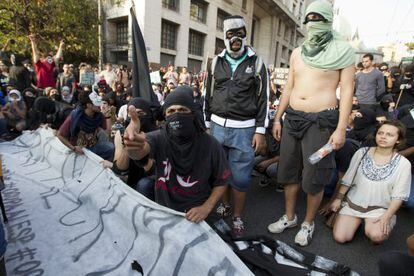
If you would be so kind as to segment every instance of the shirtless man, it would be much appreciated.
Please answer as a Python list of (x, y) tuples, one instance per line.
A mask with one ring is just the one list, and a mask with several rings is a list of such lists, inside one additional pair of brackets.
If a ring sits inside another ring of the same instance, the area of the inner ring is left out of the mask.
[[(339, 39), (332, 29), (332, 5), (325, 0), (316, 0), (307, 9), (305, 22), (308, 32), (308, 37), (302, 45), (293, 51), (290, 60), (290, 71), (287, 84), (282, 94), (279, 109), (274, 121), (273, 136), (279, 141), (281, 140), (280, 160), (278, 174), (278, 182), (284, 184), (285, 198), (285, 214), (277, 221), (268, 226), (268, 230), (272, 233), (281, 233), (286, 229), (297, 225), (297, 217), (295, 213), (296, 202), (301, 183), (303, 189), (307, 195), (307, 208), (305, 217), (300, 229), (295, 238), (295, 243), (304, 246), (308, 245), (313, 235), (314, 229), (314, 219), (323, 196), (324, 186), (329, 181), (332, 170), (335, 166), (334, 155), (330, 154), (314, 165), (309, 164), (308, 157), (328, 142), (335, 149), (341, 148), (345, 141), (345, 135), (348, 117), (352, 106), (354, 67), (354, 52), (348, 43)], [(335, 91), (341, 81), (341, 95), (338, 112), (338, 103)], [(281, 120), (282, 115), (286, 113), (282, 132)], [(316, 43), (312, 39), (317, 35), (319, 39)]]

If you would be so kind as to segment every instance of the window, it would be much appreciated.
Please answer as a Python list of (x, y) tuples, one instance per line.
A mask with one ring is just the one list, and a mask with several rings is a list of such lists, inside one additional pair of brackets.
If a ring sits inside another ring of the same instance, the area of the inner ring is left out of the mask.
[(229, 14), (224, 11), (220, 9), (218, 9), (217, 16), (217, 21), (216, 25), (217, 29), (223, 31), (223, 22), (226, 17), (230, 16)]
[(191, 1), (190, 12), (190, 19), (192, 19), (192, 20), (204, 23), (206, 22), (207, 4), (204, 2), (197, 0), (193, 0)]
[(278, 24), (278, 36), (281, 36), (282, 32), (281, 34), (282, 30), (282, 19), (279, 19)]
[(291, 34), (290, 41), (291, 45), (295, 45), (295, 31), (293, 30), (292, 29)]
[(242, 0), (242, 9), (246, 9), (247, 5), (247, 0)]
[(174, 65), (175, 63), (175, 57), (174, 55), (164, 54), (166, 53), (161, 53), (160, 58), (160, 65), (163, 66)]
[(255, 34), (258, 33), (258, 29), (259, 21), (256, 17), (253, 17), (252, 24), (252, 29), (251, 38), (250, 42), (251, 40), (251, 45), (254, 46), (255, 42)]
[(287, 41), (289, 41), (289, 28), (285, 25), (284, 35), (284, 39)]
[(179, 0), (162, 0), (162, 5), (163, 7), (171, 10), (178, 11), (179, 4)]
[(124, 64), (128, 62), (128, 51), (119, 51), (121, 52), (116, 52), (115, 55), (115, 63), (120, 64)]
[(189, 54), (200, 56), (203, 56), (204, 40), (204, 34), (191, 30), (190, 29), (189, 36)]
[(292, 12), (295, 16), (296, 12), (296, 6), (297, 5), (293, 4)]
[(202, 61), (193, 59), (188, 59), (188, 64), (187, 66), (189, 71), (193, 73), (197, 73), (201, 71)]
[(117, 45), (127, 45), (128, 43), (128, 21), (121, 21), (116, 23), (116, 41)]
[(177, 28), (177, 25), (174, 24), (163, 20), (162, 23), (161, 42), (161, 47), (164, 48), (174, 50), (176, 49)]
[(215, 45), (215, 55), (217, 55), (221, 53), (225, 47), (224, 41), (222, 39), (216, 38)]

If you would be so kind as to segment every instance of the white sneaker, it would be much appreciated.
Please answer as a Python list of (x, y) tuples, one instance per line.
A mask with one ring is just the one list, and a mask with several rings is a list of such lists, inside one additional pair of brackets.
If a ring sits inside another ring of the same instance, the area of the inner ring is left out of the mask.
[(312, 238), (314, 231), (315, 226), (313, 221), (312, 225), (306, 222), (305, 221), (303, 224), (302, 222), (301, 228), (295, 237), (295, 243), (301, 246), (307, 246), (310, 242), (312, 239)]
[(291, 228), (297, 226), (297, 216), (295, 215), (294, 219), (290, 221), (288, 219), (287, 215), (283, 215), (279, 220), (269, 225), (268, 226), (268, 231), (272, 233), (281, 233), (287, 228)]

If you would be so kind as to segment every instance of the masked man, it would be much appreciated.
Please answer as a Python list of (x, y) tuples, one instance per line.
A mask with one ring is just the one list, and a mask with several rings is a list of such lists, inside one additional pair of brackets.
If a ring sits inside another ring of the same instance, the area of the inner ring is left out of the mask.
[[(234, 206), (233, 227), (233, 234), (238, 237), (244, 234), (244, 224), (241, 217), (245, 202), (246, 193), (250, 185), (255, 153), (260, 152), (265, 148), (265, 131), (268, 124), (268, 104), (269, 88), (267, 71), (261, 59), (252, 48), (246, 45), (247, 38), (245, 20), (239, 16), (233, 16), (224, 20), (224, 39), (226, 47), (218, 56), (214, 58), (208, 71), (206, 88), (205, 105), (206, 127), (210, 128), (210, 132), (223, 146), (227, 155), (233, 178), (231, 183)], [(223, 200), (224, 204), (220, 206), (217, 211), (223, 216), (230, 216), (229, 194)]]
[(215, 212), (211, 212), (226, 189), (231, 176), (223, 149), (215, 139), (204, 131), (202, 115), (192, 96), (192, 89), (187, 86), (180, 86), (168, 95), (163, 106), (166, 122), (160, 129), (146, 134), (140, 131), (140, 122), (135, 106), (129, 106), (128, 111), (131, 121), (126, 129), (123, 137), (126, 151), (131, 159), (143, 161), (150, 157), (154, 158), (156, 165), (155, 202), (181, 212), (186, 212), (186, 218), (193, 222), (199, 222), (205, 219), (210, 223), (215, 223)]
[[(297, 196), (300, 189), (300, 181), (307, 196), (307, 207), (305, 217), (300, 229), (295, 238), (295, 243), (305, 247), (310, 242), (314, 232), (314, 218), (318, 209), (323, 196), (324, 186), (329, 183), (332, 171), (335, 166), (335, 161), (333, 152), (313, 166), (307, 161), (309, 156), (327, 143), (331, 144), (334, 150), (341, 148), (344, 144), (348, 118), (352, 105), (354, 69), (355, 58), (353, 49), (332, 30), (333, 13), (331, 4), (325, 0), (318, 0), (308, 5), (305, 22), (308, 33), (308, 37), (300, 47), (294, 50), (290, 58), (290, 71), (273, 127), (273, 135), (277, 140), (281, 140), (280, 157), (278, 173), (278, 182), (284, 184), (285, 200), (285, 214), (276, 222), (269, 225), (268, 230), (272, 233), (281, 233), (287, 228), (296, 227), (298, 220), (295, 211)], [(339, 109), (335, 91), (341, 82)], [(281, 121), (282, 115), (286, 112), (282, 132)]]

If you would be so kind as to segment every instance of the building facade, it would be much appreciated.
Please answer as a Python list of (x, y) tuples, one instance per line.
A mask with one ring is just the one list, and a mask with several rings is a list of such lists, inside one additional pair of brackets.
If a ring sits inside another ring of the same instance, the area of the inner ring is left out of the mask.
[(131, 24), (130, 9), (133, 4), (136, 16), (145, 40), (150, 66), (154, 69), (170, 64), (180, 67), (188, 67), (190, 71), (197, 72), (204, 69), (207, 60), (212, 58), (224, 48), (223, 33), (223, 19), (230, 15), (241, 15), (246, 19), (248, 38), (248, 44), (253, 46), (262, 57), (266, 64), (272, 64), (276, 67), (288, 67), (290, 55), (294, 48), (298, 46), (305, 35), (303, 24), (306, 0), (101, 0), (103, 9), (103, 28), (104, 62), (123, 64), (129, 63), (131, 59)]

